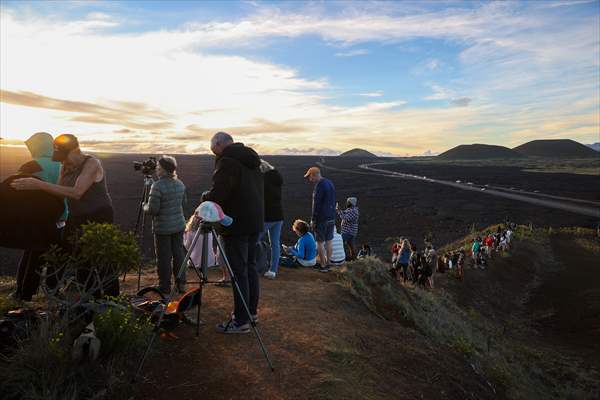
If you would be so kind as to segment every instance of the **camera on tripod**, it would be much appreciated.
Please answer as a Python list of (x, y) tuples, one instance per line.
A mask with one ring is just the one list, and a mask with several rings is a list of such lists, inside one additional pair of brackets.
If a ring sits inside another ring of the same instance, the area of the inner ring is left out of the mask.
[(134, 161), (133, 163), (133, 167), (135, 171), (140, 171), (145, 175), (151, 175), (153, 174), (155, 170), (157, 165), (157, 161), (155, 157), (149, 157), (149, 158), (143, 161)]

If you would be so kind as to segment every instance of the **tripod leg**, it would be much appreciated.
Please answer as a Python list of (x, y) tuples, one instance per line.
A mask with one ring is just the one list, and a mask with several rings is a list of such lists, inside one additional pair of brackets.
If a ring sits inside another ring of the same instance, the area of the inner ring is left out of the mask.
[(142, 207), (141, 214), (141, 223), (140, 244), (141, 258), (140, 263), (138, 266), (138, 271), (137, 290), (140, 290), (141, 281), (142, 265), (142, 261), (144, 257), (145, 231), (145, 226), (146, 214), (143, 210), (142, 204), (148, 201), (149, 191), (149, 186), (145, 184), (145, 189), (140, 207)]
[[(259, 345), (270, 368), (272, 372), (274, 372), (274, 368), (268, 353), (260, 335), (254, 319), (252, 316), (247, 303), (243, 297), (242, 292), (238, 284), (237, 280), (227, 257), (220, 241), (216, 241), (229, 273), (232, 282), (241, 299), (248, 316), (250, 316), (250, 320), (251, 326), (259, 343)], [(212, 227), (213, 235), (217, 236), (214, 229)]]
[[(145, 198), (146, 190), (146, 185), (144, 185), (144, 187), (138, 207), (136, 221), (133, 232), (137, 237), (140, 223), (141, 217), (143, 213), (143, 203)], [(127, 275), (127, 271), (125, 271), (123, 275), (123, 281), (124, 283)]]
[[(149, 352), (157, 336), (168, 305), (172, 300), (174, 296), (176, 288), (176, 285), (174, 285), (165, 301), (166, 301), (165, 306), (162, 308), (154, 327), (150, 342), (147, 347), (139, 364), (133, 379), (134, 383), (137, 379)], [(186, 254), (178, 273), (176, 278), (180, 280), (186, 270), (185, 268), (193, 250), (201, 233), (201, 229), (198, 229), (193, 238), (192, 243)]]

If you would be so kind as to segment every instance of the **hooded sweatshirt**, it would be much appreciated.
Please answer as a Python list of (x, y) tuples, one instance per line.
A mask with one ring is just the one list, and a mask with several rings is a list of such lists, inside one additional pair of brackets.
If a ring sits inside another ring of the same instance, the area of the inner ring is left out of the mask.
[(31, 136), (25, 143), (30, 152), (33, 159), (39, 166), (41, 170), (31, 173), (35, 176), (46, 182), (55, 184), (58, 183), (61, 164), (58, 162), (52, 160), (53, 148), (53, 137), (49, 134), (42, 131)]
[[(33, 160), (20, 167), (20, 172), (28, 173), (46, 182), (57, 184), (59, 180), (60, 174), (61, 163), (52, 160), (53, 150), (53, 138), (49, 133), (43, 132), (39, 132), (32, 135), (25, 143), (31, 155)], [(58, 221), (66, 221), (68, 217), (68, 210), (67, 201), (65, 198), (64, 203), (64, 211)]]
[(223, 227), (222, 232), (223, 236), (246, 235), (262, 233), (264, 222), (264, 187), (263, 176), (259, 168), (260, 164), (260, 158), (254, 150), (239, 143), (234, 143), (225, 148), (221, 155), (217, 156), (215, 164), (215, 170), (212, 177), (213, 186), (209, 192), (204, 196), (204, 200), (213, 201), (220, 205), (225, 213), (233, 218), (233, 223), (228, 227)]

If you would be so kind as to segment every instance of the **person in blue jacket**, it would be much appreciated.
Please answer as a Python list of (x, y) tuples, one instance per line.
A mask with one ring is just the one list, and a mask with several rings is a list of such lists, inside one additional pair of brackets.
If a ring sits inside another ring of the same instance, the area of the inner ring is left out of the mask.
[(299, 238), (295, 246), (291, 247), (283, 245), (283, 250), (288, 256), (281, 257), (280, 264), (286, 266), (295, 266), (298, 264), (304, 267), (312, 267), (316, 265), (317, 245), (313, 236), (309, 229), (309, 225), (305, 221), (297, 219), (293, 224), (292, 228), (293, 230)]
[(320, 269), (321, 272), (328, 272), (330, 261), (333, 251), (332, 242), (334, 234), (336, 217), (336, 193), (334, 185), (329, 179), (323, 177), (319, 168), (315, 167), (311, 167), (307, 171), (304, 177), (315, 184), (313, 193), (312, 204), (312, 212), (311, 227), (316, 236), (317, 246), (317, 250), (321, 264)]

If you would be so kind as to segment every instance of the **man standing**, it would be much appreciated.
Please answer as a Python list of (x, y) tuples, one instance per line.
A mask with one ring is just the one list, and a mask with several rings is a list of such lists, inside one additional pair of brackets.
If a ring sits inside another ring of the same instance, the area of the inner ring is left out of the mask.
[[(264, 229), (264, 187), (263, 178), (260, 168), (260, 158), (254, 150), (239, 143), (235, 143), (230, 135), (224, 132), (218, 132), (211, 138), (211, 150), (216, 156), (215, 170), (212, 177), (213, 187), (204, 195), (203, 200), (212, 201), (220, 205), (225, 213), (233, 218), (233, 224), (223, 228), (222, 236), (225, 252), (241, 291), (241, 297), (233, 284), (234, 304), (234, 312), (231, 319), (216, 326), (217, 332), (230, 334), (239, 333), (248, 333), (250, 329), (250, 318), (256, 319), (259, 296), (259, 278), (256, 267), (255, 251), (259, 233)], [(251, 316), (246, 313), (242, 299), (247, 303)]]
[(335, 226), (336, 212), (336, 194), (334, 184), (328, 179), (322, 177), (320, 169), (316, 167), (311, 167), (307, 171), (304, 177), (309, 179), (310, 182), (315, 184), (312, 202), (312, 216), (311, 225), (316, 236), (317, 246), (317, 250), (321, 264), (320, 272), (328, 272), (330, 259), (333, 251), (332, 244)]

